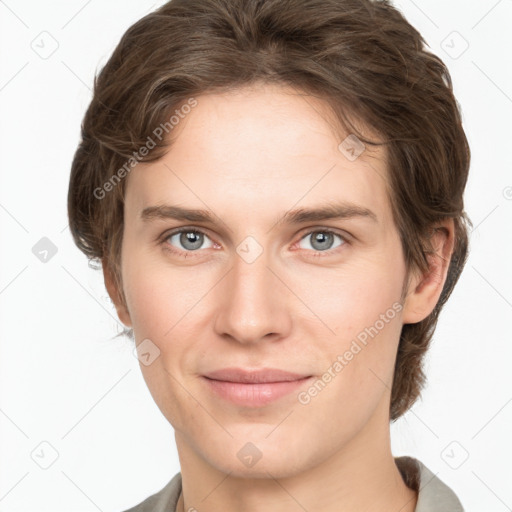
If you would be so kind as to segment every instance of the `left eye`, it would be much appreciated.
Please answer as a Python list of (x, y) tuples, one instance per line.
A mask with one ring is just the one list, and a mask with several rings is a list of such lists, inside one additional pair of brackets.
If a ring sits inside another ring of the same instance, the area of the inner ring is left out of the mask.
[[(299, 244), (300, 248), (304, 249), (311, 249), (315, 251), (324, 251), (332, 249), (342, 245), (345, 241), (342, 236), (338, 234), (331, 231), (325, 230), (318, 230), (309, 233), (300, 240)], [(306, 240), (311, 239), (311, 243), (308, 243), (309, 247), (304, 247), (300, 245), (303, 241), (308, 241)], [(335, 236), (342, 241), (337, 244), (333, 246)]]
[[(168, 239), (172, 245), (176, 245), (175, 244), (172, 239), (176, 240), (176, 236), (181, 247), (187, 251), (194, 251), (203, 248), (207, 248), (212, 247), (213, 244), (205, 234), (199, 231), (189, 230), (185, 230), (187, 231), (182, 231), (169, 235)], [(203, 244), (207, 239), (210, 245), (202, 248)]]

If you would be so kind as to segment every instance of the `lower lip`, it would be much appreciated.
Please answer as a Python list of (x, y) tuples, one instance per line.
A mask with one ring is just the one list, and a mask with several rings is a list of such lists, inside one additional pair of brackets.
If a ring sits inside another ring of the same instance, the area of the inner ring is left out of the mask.
[(211, 390), (221, 397), (237, 405), (248, 407), (262, 407), (283, 397), (295, 391), (305, 383), (311, 379), (311, 377), (293, 381), (264, 383), (252, 384), (221, 381), (204, 378)]

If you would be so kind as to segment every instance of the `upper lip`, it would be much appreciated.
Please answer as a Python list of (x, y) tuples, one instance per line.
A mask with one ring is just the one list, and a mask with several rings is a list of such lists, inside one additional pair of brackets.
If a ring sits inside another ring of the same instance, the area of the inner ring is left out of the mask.
[(267, 368), (259, 369), (225, 368), (204, 374), (204, 377), (214, 380), (242, 383), (260, 383), (285, 382), (294, 381), (310, 377), (310, 375), (299, 374), (286, 371), (279, 369)]

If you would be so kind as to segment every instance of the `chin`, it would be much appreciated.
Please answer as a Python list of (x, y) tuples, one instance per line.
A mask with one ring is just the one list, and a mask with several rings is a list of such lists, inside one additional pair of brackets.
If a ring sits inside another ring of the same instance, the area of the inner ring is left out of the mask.
[[(209, 464), (218, 470), (235, 478), (242, 478), (267, 479), (271, 477), (278, 478), (286, 478), (291, 477), (315, 466), (315, 458), (312, 451), (310, 458), (304, 451), (304, 447), (300, 448), (289, 446), (280, 441), (272, 442), (268, 439), (240, 441), (235, 438), (223, 443), (214, 443), (218, 449), (211, 450), (211, 445), (207, 446), (203, 456)], [(314, 446), (309, 446), (310, 450), (315, 450)]]

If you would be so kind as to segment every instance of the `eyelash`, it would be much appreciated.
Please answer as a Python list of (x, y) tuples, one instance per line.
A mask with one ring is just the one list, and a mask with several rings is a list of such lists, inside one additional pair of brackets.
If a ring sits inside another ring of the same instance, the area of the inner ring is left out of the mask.
[[(178, 229), (165, 233), (159, 243), (168, 252), (182, 256), (184, 253), (186, 258), (190, 256), (195, 257), (194, 253), (198, 253), (202, 250), (188, 251), (176, 250), (174, 247), (167, 243), (168, 239), (174, 235), (184, 233), (194, 233), (201, 234), (209, 238), (209, 235), (201, 229), (183, 227)], [(311, 257), (321, 257), (330, 256), (345, 246), (351, 244), (347, 236), (342, 235), (336, 231), (329, 228), (323, 228), (321, 227), (310, 230), (300, 237), (299, 242), (314, 233), (325, 233), (337, 236), (341, 239), (343, 243), (335, 248), (324, 251), (316, 251), (306, 250), (306, 252), (312, 252)]]

